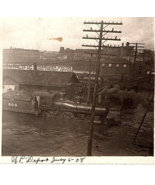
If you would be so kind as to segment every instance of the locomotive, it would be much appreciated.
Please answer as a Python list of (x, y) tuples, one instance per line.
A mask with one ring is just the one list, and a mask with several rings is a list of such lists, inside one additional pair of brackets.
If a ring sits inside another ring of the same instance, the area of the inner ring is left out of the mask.
[[(3, 110), (18, 112), (33, 114), (37, 116), (42, 112), (44, 116), (47, 112), (50, 116), (59, 115), (66, 119), (74, 119), (74, 117), (84, 118), (86, 116), (90, 116), (92, 108), (92, 104), (91, 103), (89, 104), (81, 102), (81, 98), (80, 97), (76, 97), (74, 101), (69, 100), (65, 98), (65, 93), (55, 92), (48, 92), (40, 91), (32, 93), (31, 94), (23, 91), (17, 90), (11, 91), (13, 90), (10, 90), (3, 94)], [(96, 106), (95, 111), (95, 116), (99, 116), (103, 120), (107, 115), (109, 111), (108, 107), (98, 106)]]

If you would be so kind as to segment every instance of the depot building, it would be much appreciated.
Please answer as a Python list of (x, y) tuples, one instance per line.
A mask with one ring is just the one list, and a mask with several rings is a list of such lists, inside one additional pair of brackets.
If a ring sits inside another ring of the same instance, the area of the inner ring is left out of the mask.
[(72, 99), (75, 93), (74, 86), (80, 83), (77, 77), (74, 72), (54, 71), (38, 71), (36, 66), (32, 68), (34, 69), (33, 70), (9, 69), (3, 69), (3, 92), (5, 92), (9, 89), (14, 90), (22, 90), (31, 93), (38, 91), (50, 91), (61, 92), (65, 92), (68, 99)]

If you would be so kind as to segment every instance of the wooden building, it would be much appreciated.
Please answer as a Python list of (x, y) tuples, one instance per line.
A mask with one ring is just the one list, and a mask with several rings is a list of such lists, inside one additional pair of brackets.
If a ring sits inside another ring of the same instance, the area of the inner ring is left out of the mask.
[(128, 78), (130, 76), (131, 72), (131, 64), (128, 60), (120, 58), (116, 58), (114, 59), (110, 59), (102, 60), (101, 62), (100, 71), (100, 75), (101, 77), (110, 78), (119, 79), (124, 78)]
[(4, 69), (3, 72), (3, 92), (5, 92), (9, 89), (15, 90), (23, 90), (27, 92), (46, 91), (52, 91), (61, 92), (65, 92), (68, 99), (72, 99), (74, 95), (74, 84), (80, 83), (78, 79), (74, 73), (72, 72), (65, 72), (45, 71), (25, 70), (18, 70), (8, 69)]

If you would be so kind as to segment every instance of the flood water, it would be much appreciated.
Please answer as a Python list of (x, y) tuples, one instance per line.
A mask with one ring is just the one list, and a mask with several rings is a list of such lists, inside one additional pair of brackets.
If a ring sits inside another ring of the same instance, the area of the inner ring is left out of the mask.
[[(40, 114), (37, 118), (33, 115), (28, 114), (18, 113), (3, 111), (2, 138), (2, 155), (5, 156), (73, 156), (87, 156), (87, 146), (88, 138), (90, 127), (90, 123), (86, 120), (65, 120), (59, 117), (51, 118), (53, 117), (44, 117)], [(146, 110), (146, 108), (140, 105), (134, 110), (127, 110), (122, 113), (121, 119), (121, 123), (114, 125), (107, 125), (105, 120), (105, 124), (96, 123), (94, 126), (93, 144), (92, 155), (95, 156), (148, 156), (153, 155), (153, 137), (154, 119), (153, 110), (149, 111), (143, 124), (136, 140), (137, 143), (147, 147), (142, 147), (133, 144), (133, 140), (138, 127)], [(114, 117), (115, 119), (120, 118), (120, 112), (118, 106), (118, 110), (116, 109), (109, 112), (108, 118)]]

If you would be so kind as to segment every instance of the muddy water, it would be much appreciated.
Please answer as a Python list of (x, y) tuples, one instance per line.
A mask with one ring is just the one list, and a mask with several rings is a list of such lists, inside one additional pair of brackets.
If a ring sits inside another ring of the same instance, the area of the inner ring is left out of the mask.
[(48, 156), (54, 155), (58, 156), (75, 155), (85, 155), (86, 151), (87, 138), (89, 125), (87, 122), (80, 121), (76, 121), (64, 120), (61, 118), (48, 118), (40, 116), (36, 117), (32, 115), (22, 114), (18, 113), (4, 112), (3, 115), (3, 154), (6, 155), (50, 155)]
[[(2, 155), (5, 156), (25, 155), (38, 156), (86, 156), (87, 150), (87, 146), (88, 136), (90, 128), (90, 123), (85, 120), (65, 120), (59, 117), (53, 118), (44, 117), (40, 116), (36, 117), (32, 115), (17, 113), (3, 111), (2, 139)], [(138, 146), (133, 144), (133, 140), (138, 127), (143, 116), (145, 112), (146, 108), (139, 105), (136, 110), (127, 110), (123, 112), (121, 119), (121, 123), (114, 125), (107, 125), (106, 120), (103, 125), (99, 124), (95, 124), (94, 129), (93, 146), (93, 150), (92, 152), (93, 156), (147, 156), (152, 155), (152, 151), (148, 148)], [(153, 111), (149, 111), (147, 115), (145, 121), (137, 138), (136, 142), (149, 146), (153, 146)], [(111, 111), (108, 116), (110, 118), (120, 119), (119, 106), (118, 109)]]

